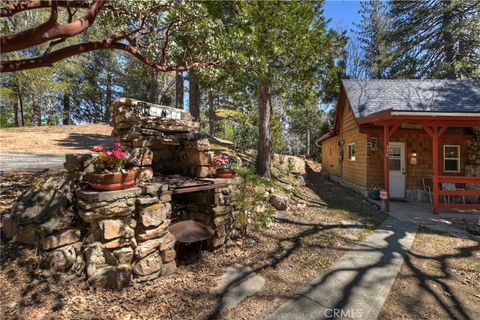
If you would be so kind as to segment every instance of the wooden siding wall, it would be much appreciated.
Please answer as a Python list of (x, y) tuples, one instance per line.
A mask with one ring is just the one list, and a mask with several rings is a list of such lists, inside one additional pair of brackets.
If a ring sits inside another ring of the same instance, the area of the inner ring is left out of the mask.
[[(343, 107), (339, 125), (339, 134), (322, 142), (322, 161), (323, 169), (330, 173), (341, 177), (346, 180), (361, 186), (367, 186), (367, 134), (361, 134), (355, 120), (354, 115), (347, 100)], [(355, 142), (356, 152), (356, 160), (348, 160), (348, 145)], [(338, 162), (339, 151), (338, 140), (345, 141), (342, 147), (343, 153), (343, 162)], [(332, 147), (332, 157), (329, 152)]]
[(339, 148), (338, 143), (339, 139), (337, 135), (322, 142), (322, 169), (334, 175), (339, 176), (340, 174), (340, 163), (338, 160), (339, 152)]
[[(394, 134), (391, 139), (392, 142), (405, 142), (406, 162), (406, 189), (423, 188), (423, 177), (427, 177), (432, 175), (432, 167), (433, 163), (432, 156), (432, 138), (428, 135), (423, 133), (417, 134)], [(439, 140), (439, 175), (464, 175), (464, 169), (466, 158), (466, 139), (451, 138), (446, 135)], [(383, 165), (383, 137), (380, 133), (379, 135), (369, 135), (369, 137), (374, 136), (379, 139), (379, 146), (378, 150), (368, 150), (367, 184), (384, 186)], [(443, 172), (444, 161), (443, 160), (443, 145), (460, 145), (460, 173), (447, 173)], [(414, 150), (417, 154), (417, 165), (410, 164), (411, 155)]]

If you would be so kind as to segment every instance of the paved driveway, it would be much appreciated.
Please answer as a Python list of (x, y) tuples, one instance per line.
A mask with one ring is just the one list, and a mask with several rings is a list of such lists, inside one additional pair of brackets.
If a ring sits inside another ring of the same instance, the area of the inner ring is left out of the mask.
[(38, 171), (43, 170), (49, 168), (62, 168), (65, 161), (65, 155), (63, 154), (30, 153), (18, 152), (4, 151), (0, 151), (0, 172), (4, 172), (20, 170), (29, 170)]

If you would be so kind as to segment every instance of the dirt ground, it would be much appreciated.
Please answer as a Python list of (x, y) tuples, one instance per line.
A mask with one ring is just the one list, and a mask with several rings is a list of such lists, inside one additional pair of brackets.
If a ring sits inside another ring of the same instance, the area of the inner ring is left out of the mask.
[(106, 124), (90, 124), (88, 125), (45, 126), (39, 127), (28, 127), (0, 129), (0, 150), (28, 152), (53, 153), (88, 153), (90, 147), (100, 143), (107, 145), (113, 144), (111, 136), (112, 127)]
[[(244, 248), (235, 245), (213, 252), (204, 252), (200, 259), (191, 264), (180, 266), (175, 274), (144, 283), (134, 283), (123, 291), (89, 290), (84, 280), (64, 275), (54, 275), (41, 271), (38, 266), (40, 261), (35, 249), (3, 242), (1, 246), (2, 257), (0, 279), (1, 319), (43, 319), (47, 318), (104, 319), (206, 319), (215, 317), (233, 319), (260, 319), (272, 312), (314, 278), (327, 269), (352, 246), (373, 231), (386, 217), (356, 194), (336, 184), (319, 179), (318, 173), (309, 170), (309, 181), (316, 181), (314, 185), (307, 185), (298, 191), (303, 197), (312, 201), (307, 209), (282, 214), (270, 228), (257, 228), (251, 225)], [(261, 292), (220, 315), (217, 309), (217, 296), (211, 292), (226, 269), (235, 264), (247, 265), (266, 278), (266, 283)], [(2, 181), (2, 194), (1, 213), (6, 213), (16, 196), (33, 183), (41, 183), (42, 173), (26, 174), (5, 176)]]
[(480, 319), (480, 244), (474, 241), (453, 237), (447, 234), (435, 233), (428, 229), (421, 228), (417, 234), (410, 252), (406, 259), (380, 315), (379, 319)]

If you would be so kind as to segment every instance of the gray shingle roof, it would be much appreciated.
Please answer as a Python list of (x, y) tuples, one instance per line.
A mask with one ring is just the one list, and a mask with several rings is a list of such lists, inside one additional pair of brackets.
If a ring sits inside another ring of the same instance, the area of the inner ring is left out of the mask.
[(480, 80), (342, 80), (346, 93), (351, 105), (356, 118), (363, 118), (378, 112), (390, 109), (395, 111), (434, 112), (475, 112), (480, 113)]

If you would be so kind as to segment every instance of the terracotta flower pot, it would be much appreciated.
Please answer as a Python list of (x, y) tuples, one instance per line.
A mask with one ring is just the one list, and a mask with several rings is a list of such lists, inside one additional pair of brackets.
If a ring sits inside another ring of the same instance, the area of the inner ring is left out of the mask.
[(236, 172), (232, 169), (228, 168), (220, 168), (216, 170), (216, 176), (219, 178), (233, 178), (236, 176)]
[(87, 180), (89, 184), (93, 189), (105, 191), (110, 191), (126, 189), (133, 187), (135, 182), (135, 171), (131, 170), (124, 174), (120, 173), (91, 173), (87, 175)]

